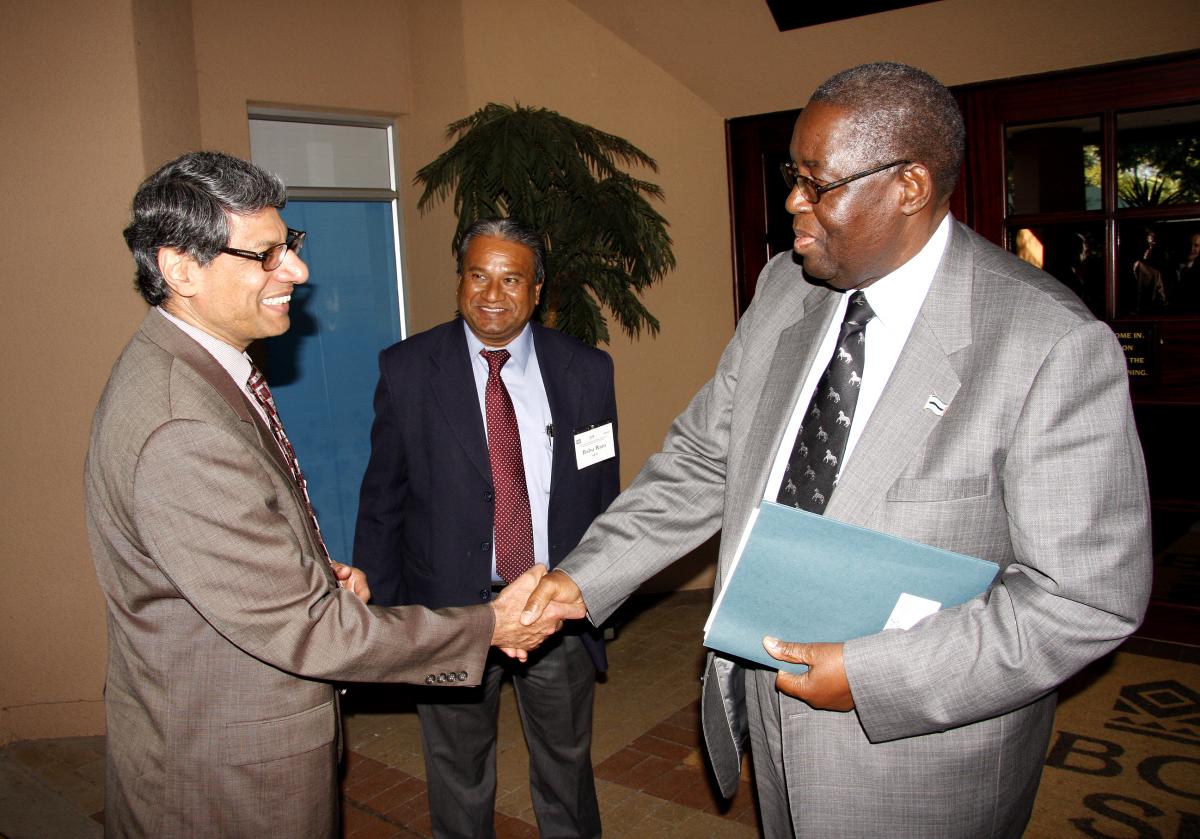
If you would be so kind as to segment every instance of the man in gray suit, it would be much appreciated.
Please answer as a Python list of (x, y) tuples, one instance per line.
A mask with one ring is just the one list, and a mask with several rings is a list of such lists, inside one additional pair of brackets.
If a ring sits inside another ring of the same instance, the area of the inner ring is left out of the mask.
[(335, 836), (339, 834), (336, 769), (340, 727), (333, 680), (479, 685), (489, 646), (534, 648), (558, 622), (530, 631), (518, 622), (520, 608), (543, 568), (537, 566), (489, 605), (444, 609), (371, 607), (364, 574), (328, 558), (296, 459), (264, 381), (244, 352), (250, 341), (286, 332), (291, 289), (308, 278), (299, 254), (305, 234), (286, 228), (277, 210), (285, 204), (285, 189), (276, 177), (226, 154), (197, 152), (172, 161), (146, 180), (137, 193), (126, 238), (137, 263), (137, 288), (152, 308), (116, 363), (95, 415), (85, 471), (86, 508), (92, 555), (108, 609), (106, 829), (111, 836)]
[[(928, 74), (900, 64), (873, 64), (841, 72), (820, 86), (797, 121), (784, 174), (792, 188), (786, 207), (794, 214), (795, 252), (771, 260), (715, 374), (673, 424), (661, 452), (651, 457), (636, 480), (593, 525), (577, 550), (541, 581), (529, 602), (527, 620), (555, 600), (602, 622), (638, 584), (723, 527), (717, 584), (722, 584), (751, 512), (764, 499), (794, 504), (840, 520), (995, 561), (1003, 570), (991, 590), (965, 604), (938, 612), (906, 631), (893, 630), (841, 643), (764, 640), (775, 659), (811, 665), (803, 676), (753, 668), (713, 655), (707, 666), (702, 714), (710, 757), (723, 794), (734, 793), (743, 750), (749, 744), (767, 836), (1019, 837), (1030, 815), (1054, 715), (1056, 685), (1130, 635), (1143, 617), (1150, 579), (1147, 489), (1121, 352), (1113, 334), (1057, 281), (987, 242), (951, 218), (947, 210), (962, 158), (964, 127), (951, 94)], [(848, 376), (846, 392), (856, 394), (844, 450), (825, 493), (805, 489), (806, 421), (829, 395), (823, 383), (857, 348), (865, 348), (865, 366)]]

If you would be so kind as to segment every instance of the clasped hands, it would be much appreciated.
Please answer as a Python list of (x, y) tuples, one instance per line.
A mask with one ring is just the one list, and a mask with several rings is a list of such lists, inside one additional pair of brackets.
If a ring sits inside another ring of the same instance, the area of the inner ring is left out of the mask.
[[(491, 603), (495, 616), (491, 645), (501, 648), (506, 654), (521, 661), (526, 661), (528, 651), (535, 649), (548, 637), (561, 629), (564, 620), (583, 618), (586, 612), (579, 589), (562, 573), (548, 575), (544, 565), (535, 565), (502, 590)], [(330, 565), (339, 586), (349, 591), (366, 604), (371, 596), (366, 576), (362, 570), (331, 560)], [(549, 577), (554, 578), (544, 585), (538, 584)], [(535, 598), (535, 586), (540, 594)], [(557, 582), (560, 577), (566, 584)]]
[(535, 649), (548, 637), (561, 629), (564, 620), (585, 618), (586, 610), (579, 588), (562, 572), (547, 573), (546, 567), (540, 564), (534, 566), (503, 588), (491, 604), (495, 614), (495, 623), (491, 643), (511, 657), (525, 662), (529, 651)]
[[(781, 671), (776, 676), (776, 689), (817, 709), (848, 712), (854, 708), (854, 701), (844, 668), (842, 643), (811, 643), (787, 642), (764, 637), (764, 647), (771, 656), (781, 661), (808, 664), (810, 669), (799, 675)], [(536, 586), (529, 595), (519, 618), (521, 625), (529, 630), (547, 630), (551, 622), (557, 623), (554, 629), (546, 631), (546, 636), (556, 630), (563, 619), (575, 619), (585, 617), (587, 609), (581, 591), (572, 579), (561, 571), (546, 572), (541, 566), (536, 566), (518, 582), (535, 573)], [(504, 590), (502, 597), (513, 589), (515, 583)], [(511, 656), (516, 650), (505, 649)]]

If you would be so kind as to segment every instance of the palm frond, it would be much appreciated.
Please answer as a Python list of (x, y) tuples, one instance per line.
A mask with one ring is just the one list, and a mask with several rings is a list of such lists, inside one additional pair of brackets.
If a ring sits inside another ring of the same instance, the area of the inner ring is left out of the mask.
[(660, 325), (639, 298), (642, 292), (676, 266), (667, 221), (649, 203), (663, 198), (661, 187), (625, 172), (621, 166), (658, 170), (654, 159), (624, 139), (570, 119), (548, 109), (490, 103), (474, 113), (450, 124), (446, 132), (453, 145), (417, 173), (414, 182), (424, 187), (417, 206), (421, 210), (450, 198), (459, 222), (452, 247), (456, 249), (464, 231), (480, 217), (514, 217), (544, 232), (547, 242), (546, 281), (541, 318), (591, 344), (609, 341), (604, 311), (610, 312), (625, 333), (635, 338), (644, 329), (655, 335)]

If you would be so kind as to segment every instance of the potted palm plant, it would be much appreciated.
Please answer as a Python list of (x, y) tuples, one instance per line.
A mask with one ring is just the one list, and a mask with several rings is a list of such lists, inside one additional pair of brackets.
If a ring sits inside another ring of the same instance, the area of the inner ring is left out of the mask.
[(660, 323), (645, 307), (639, 295), (676, 265), (666, 221), (650, 204), (649, 198), (662, 199), (662, 190), (655, 184), (634, 177), (619, 166), (641, 166), (657, 172), (655, 160), (629, 142), (546, 109), (489, 103), (478, 111), (447, 126), (447, 136), (456, 140), (450, 148), (416, 174), (416, 182), (425, 187), (417, 205), (421, 210), (453, 194), (458, 226), (452, 247), (456, 248), (465, 229), (478, 218), (514, 217), (542, 231), (546, 237), (546, 279), (538, 315), (541, 321), (593, 345), (610, 340), (605, 309), (631, 338), (644, 330), (656, 335)]

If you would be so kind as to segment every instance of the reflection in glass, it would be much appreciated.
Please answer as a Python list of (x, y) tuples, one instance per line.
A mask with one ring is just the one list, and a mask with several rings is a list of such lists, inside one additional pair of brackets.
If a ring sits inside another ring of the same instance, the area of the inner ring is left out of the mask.
[(1119, 207), (1141, 207), (1200, 202), (1200, 104), (1126, 113), (1117, 115), (1117, 187)]
[(1105, 318), (1104, 222), (1093, 222), (1081, 224), (1058, 224), (1009, 230), (1009, 249), (1022, 259), (1054, 276), (1081, 298), (1098, 318)]
[(1120, 313), (1125, 315), (1178, 314), (1200, 315), (1200, 217), (1175, 221), (1126, 221), (1118, 224), (1118, 301)]
[(1099, 117), (1006, 127), (1007, 205), (1009, 214), (1017, 214), (1101, 209), (1101, 122)]

